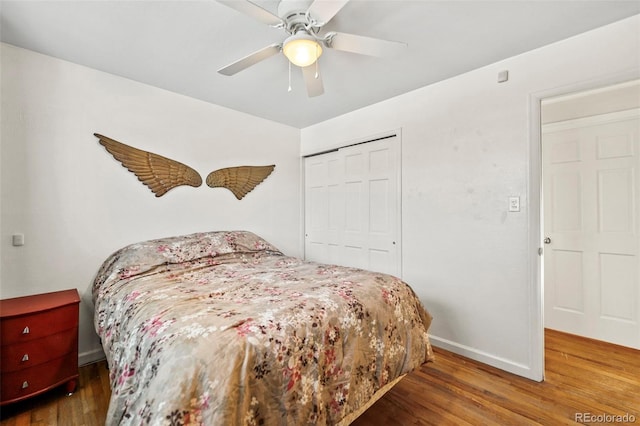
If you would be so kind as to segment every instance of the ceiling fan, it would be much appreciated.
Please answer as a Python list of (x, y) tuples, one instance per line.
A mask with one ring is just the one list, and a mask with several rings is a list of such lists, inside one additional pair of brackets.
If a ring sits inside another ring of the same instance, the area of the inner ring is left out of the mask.
[(217, 0), (219, 2), (270, 26), (282, 29), (289, 35), (284, 41), (267, 46), (218, 70), (223, 75), (231, 76), (276, 54), (282, 52), (289, 59), (290, 63), (301, 67), (308, 95), (314, 97), (324, 93), (323, 83), (319, 74), (318, 59), (326, 47), (332, 49), (373, 56), (383, 56), (393, 54), (407, 47), (406, 43), (385, 40), (340, 32), (322, 32), (322, 27), (330, 21), (350, 0), (282, 0), (278, 5), (278, 16), (248, 0)]

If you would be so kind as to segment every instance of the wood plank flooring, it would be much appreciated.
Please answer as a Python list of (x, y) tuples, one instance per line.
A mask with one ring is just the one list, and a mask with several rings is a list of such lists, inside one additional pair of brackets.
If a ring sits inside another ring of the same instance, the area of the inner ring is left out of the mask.
[[(541, 383), (534, 382), (437, 348), (435, 361), (410, 374), (352, 424), (356, 426), (383, 425), (553, 425), (590, 424), (622, 424), (624, 420), (636, 420), (626, 424), (640, 424), (640, 351), (549, 330), (545, 331), (546, 380)], [(20, 426), (37, 425), (48, 426), (103, 425), (110, 395), (107, 370), (104, 361), (80, 368), (80, 387), (74, 395), (67, 397), (61, 388), (24, 402), (2, 407), (0, 413), (0, 426)]]
[[(614, 422), (589, 422), (594, 415), (626, 415), (640, 425), (640, 351), (570, 335), (551, 330), (545, 330), (545, 381), (541, 383), (528, 380), (448, 352), (436, 349), (436, 361), (409, 375), (353, 424), (359, 426), (380, 424), (391, 425), (552, 425), (589, 424), (613, 424)], [(611, 417), (605, 420), (617, 420)]]

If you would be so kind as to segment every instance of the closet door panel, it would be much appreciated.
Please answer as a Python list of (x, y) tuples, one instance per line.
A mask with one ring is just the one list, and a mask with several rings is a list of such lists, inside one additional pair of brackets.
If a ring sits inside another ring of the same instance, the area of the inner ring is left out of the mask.
[(400, 143), (398, 136), (342, 148), (337, 151), (305, 158), (305, 255), (308, 260), (358, 267), (401, 276), (400, 234), (401, 230)]

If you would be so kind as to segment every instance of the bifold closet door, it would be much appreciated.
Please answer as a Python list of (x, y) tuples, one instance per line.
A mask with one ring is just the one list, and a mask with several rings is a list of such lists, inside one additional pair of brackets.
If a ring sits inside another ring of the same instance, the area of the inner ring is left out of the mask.
[(401, 238), (400, 142), (396, 136), (384, 139), (342, 148), (337, 151), (305, 158), (305, 256), (308, 260), (357, 267), (401, 276)]

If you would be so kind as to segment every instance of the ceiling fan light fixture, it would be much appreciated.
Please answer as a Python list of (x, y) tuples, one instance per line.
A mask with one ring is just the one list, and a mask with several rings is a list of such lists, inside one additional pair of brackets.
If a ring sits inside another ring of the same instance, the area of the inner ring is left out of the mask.
[(300, 31), (285, 40), (283, 44), (283, 53), (289, 60), (293, 64), (300, 67), (305, 67), (314, 63), (322, 55), (322, 47), (318, 41), (304, 31)]

